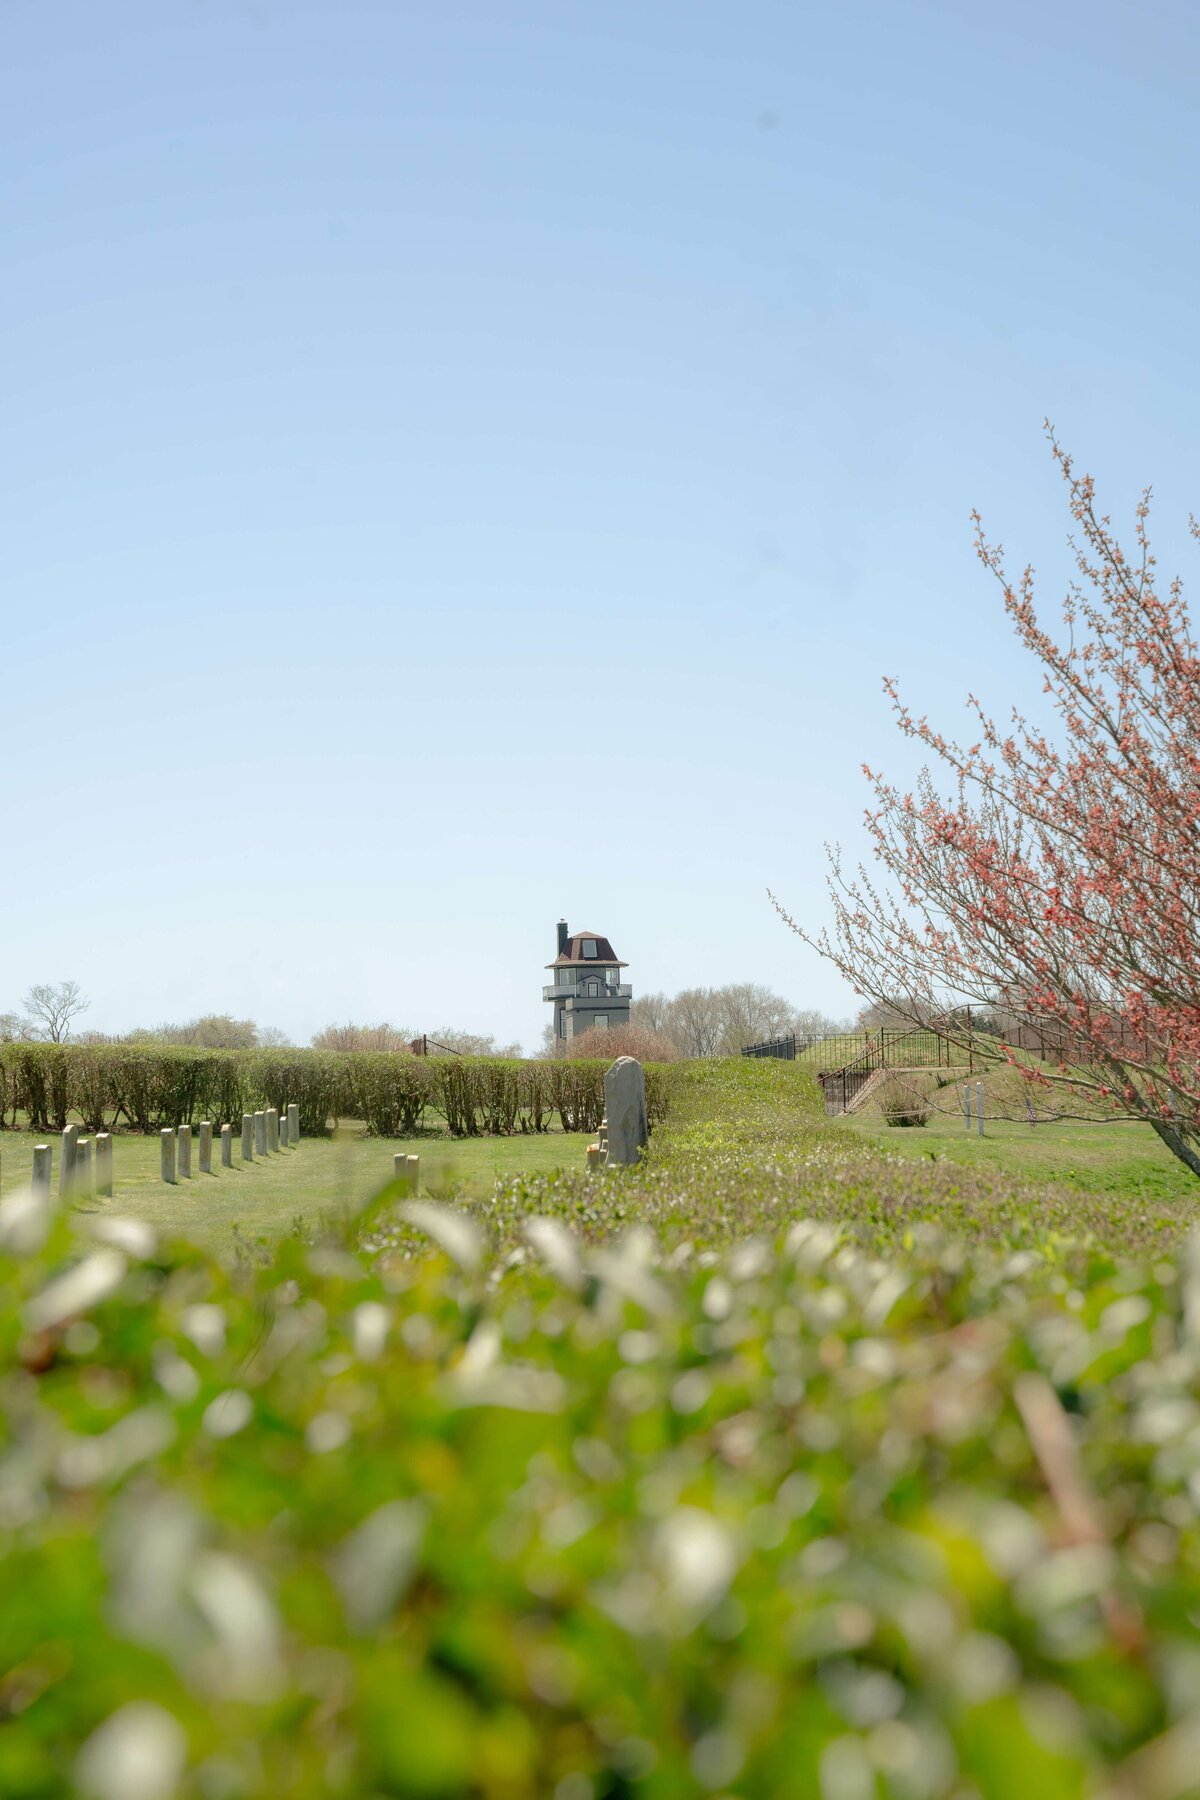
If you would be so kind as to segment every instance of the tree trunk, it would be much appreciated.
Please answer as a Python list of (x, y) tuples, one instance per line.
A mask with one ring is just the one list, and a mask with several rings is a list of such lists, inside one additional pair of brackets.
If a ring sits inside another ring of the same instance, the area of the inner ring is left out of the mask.
[(1181, 1133), (1174, 1127), (1162, 1121), (1151, 1120), (1152, 1127), (1174, 1156), (1184, 1163), (1194, 1175), (1200, 1177), (1200, 1155), (1190, 1148)]

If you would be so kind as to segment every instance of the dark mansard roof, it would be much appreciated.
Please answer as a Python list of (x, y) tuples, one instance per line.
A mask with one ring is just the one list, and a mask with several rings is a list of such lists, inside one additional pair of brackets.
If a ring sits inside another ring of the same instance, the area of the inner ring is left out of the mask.
[[(557, 968), (571, 966), (595, 967), (602, 966), (622, 968), (628, 966), (617, 958), (608, 939), (594, 932), (581, 931), (570, 936), (565, 949), (547, 968)], [(595, 942), (596, 956), (584, 957), (582, 947), (585, 939)]]

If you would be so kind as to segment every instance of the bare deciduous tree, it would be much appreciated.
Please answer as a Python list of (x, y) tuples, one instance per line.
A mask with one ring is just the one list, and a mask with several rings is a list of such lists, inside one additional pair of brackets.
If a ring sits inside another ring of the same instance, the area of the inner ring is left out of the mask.
[(746, 982), (724, 986), (714, 994), (720, 1021), (718, 1053), (737, 1056), (745, 1045), (783, 1036), (791, 1030), (795, 1014), (790, 1003), (762, 984)]
[(909, 1027), (926, 1024), (945, 1010), (914, 995), (896, 993), (870, 1001), (859, 1009), (856, 1023), (861, 1027)]
[(253, 1020), (238, 1020), (227, 1014), (207, 1015), (181, 1023), (163, 1023), (151, 1028), (137, 1028), (127, 1034), (127, 1041), (225, 1049), (244, 1049), (251, 1048), (264, 1041)]
[(830, 1017), (814, 1009), (800, 1010), (763, 983), (732, 983), (716, 989), (692, 988), (673, 996), (654, 992), (632, 1001), (630, 1025), (659, 1034), (673, 1042), (679, 1053), (688, 1058), (739, 1054), (744, 1046), (794, 1033), (798, 1036), (817, 1038), (851, 1029), (848, 1022)]
[(669, 1021), (672, 1002), (670, 996), (662, 992), (655, 992), (636, 997), (630, 1005), (630, 1025), (659, 1033), (669, 1033)]
[(427, 1034), (430, 1053), (446, 1050), (459, 1055), (507, 1058), (522, 1058), (523, 1048), (516, 1042), (498, 1046), (494, 1036), (474, 1033), (451, 1027), (443, 1027)]
[(719, 997), (713, 989), (697, 987), (683, 990), (673, 998), (669, 1017), (670, 1034), (684, 1056), (694, 1059), (716, 1055), (721, 1036), (722, 1024)]
[(371, 1026), (348, 1023), (341, 1025), (330, 1024), (311, 1039), (312, 1048), (341, 1051), (382, 1051), (407, 1052), (416, 1034), (409, 1030), (393, 1027), (387, 1022)]
[(843, 1034), (854, 1029), (854, 1021), (849, 1018), (836, 1018), (817, 1009), (797, 1009), (793, 1014), (790, 1028), (799, 1038), (816, 1039)]
[(36, 984), (30, 988), (23, 1001), (24, 1010), (32, 1025), (34, 1033), (56, 1043), (63, 1042), (69, 1038), (72, 1019), (88, 1009), (90, 1002), (83, 994), (78, 981), (68, 980), (56, 984), (46, 983)]

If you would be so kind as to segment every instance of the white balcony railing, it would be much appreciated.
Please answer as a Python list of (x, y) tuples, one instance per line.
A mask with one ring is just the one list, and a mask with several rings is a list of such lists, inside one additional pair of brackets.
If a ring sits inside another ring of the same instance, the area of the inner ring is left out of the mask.
[(546, 1001), (571, 998), (597, 1003), (604, 1000), (628, 1000), (632, 998), (632, 984), (602, 985), (597, 992), (589, 992), (585, 986), (572, 984), (568, 985), (555, 983), (543, 987), (543, 997)]

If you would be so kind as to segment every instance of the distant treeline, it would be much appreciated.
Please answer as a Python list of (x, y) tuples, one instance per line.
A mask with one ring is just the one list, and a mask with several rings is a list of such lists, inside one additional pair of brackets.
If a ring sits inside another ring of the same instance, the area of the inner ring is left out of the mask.
[[(0, 1044), (0, 1128), (25, 1123), (35, 1131), (62, 1130), (74, 1114), (89, 1132), (122, 1128), (147, 1133), (203, 1119), (238, 1122), (243, 1112), (297, 1103), (305, 1135), (325, 1135), (337, 1119), (361, 1119), (373, 1135), (411, 1136), (434, 1114), (455, 1137), (548, 1131), (556, 1121), (567, 1131), (594, 1130), (604, 1113), (603, 1078), (608, 1061), (524, 1061), (496, 1058), (399, 1056), (386, 1051), (344, 1053), (293, 1048), (229, 1050), (121, 1044), (79, 1045), (17, 1041)], [(664, 1113), (670, 1071), (651, 1065), (646, 1068), (648, 1108), (652, 1122)]]
[(689, 988), (673, 994), (648, 993), (632, 1001), (630, 1025), (669, 1040), (680, 1057), (691, 1058), (739, 1056), (743, 1046), (788, 1035), (818, 1037), (849, 1030), (850, 1021), (832, 1018), (814, 1009), (800, 1009), (768, 987), (754, 983), (736, 983), (717, 988)]

